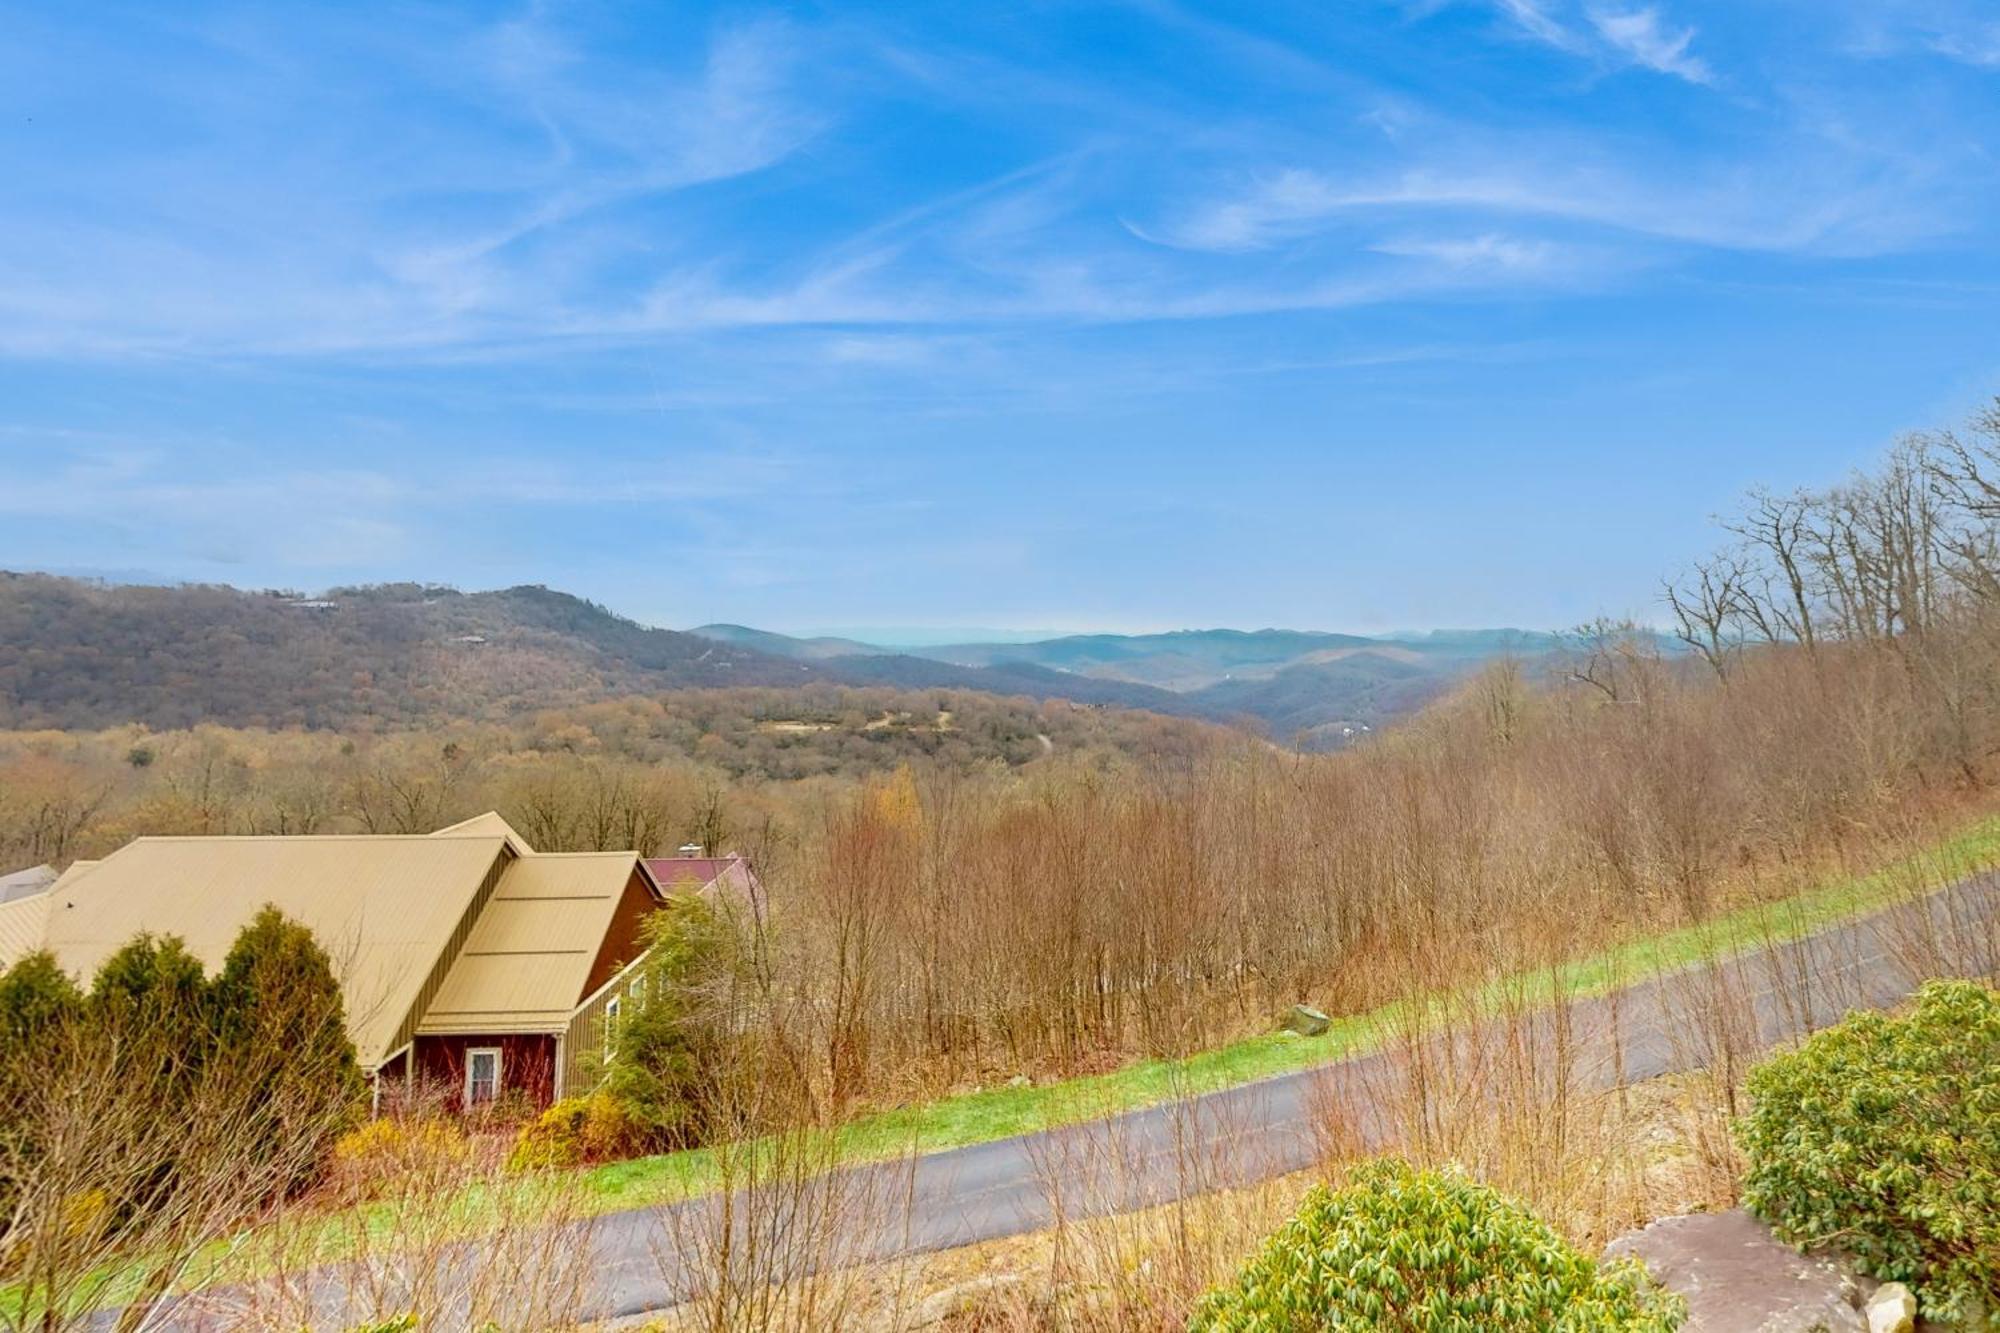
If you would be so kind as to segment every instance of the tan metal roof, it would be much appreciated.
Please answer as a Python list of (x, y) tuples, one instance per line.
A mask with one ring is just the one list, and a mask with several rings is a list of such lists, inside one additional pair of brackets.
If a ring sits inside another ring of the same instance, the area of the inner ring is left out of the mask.
[(382, 1061), (507, 844), (503, 836), (416, 836), (147, 838), (134, 841), (80, 875), (73, 871), (49, 891), (43, 942), (68, 972), (87, 981), (106, 957), (140, 931), (175, 934), (211, 971), (219, 966), (241, 928), (267, 902), (311, 929), (341, 976), (349, 1026), (364, 1068)]
[(0, 904), (0, 971), (10, 967), (21, 958), (41, 948), (51, 895), (46, 892)]
[(560, 1031), (582, 997), (589, 973), (637, 861), (631, 852), (530, 855), (510, 863), (443, 984), (417, 1027), (418, 1034)]
[(505, 838), (516, 855), (524, 856), (532, 854), (534, 850), (497, 811), (489, 811), (436, 831), (430, 837), (469, 836), (499, 836)]
[(59, 878), (57, 873), (50, 865), (42, 864), (0, 876), (0, 905), (40, 893), (54, 883)]
[(53, 889), (60, 889), (71, 884), (101, 863), (95, 860), (78, 860), (66, 868), (51, 887)]

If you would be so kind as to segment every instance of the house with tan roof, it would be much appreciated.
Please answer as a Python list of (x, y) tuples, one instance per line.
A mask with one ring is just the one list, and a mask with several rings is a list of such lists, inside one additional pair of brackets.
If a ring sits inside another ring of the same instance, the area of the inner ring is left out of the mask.
[(742, 858), (639, 858), (634, 852), (538, 853), (497, 814), (488, 813), (427, 835), (141, 837), (98, 862), (76, 862), (43, 891), (0, 905), (0, 968), (40, 948), (85, 985), (106, 958), (140, 932), (175, 935), (213, 972), (240, 930), (267, 902), (309, 928), (333, 961), (359, 1061), (381, 1091), (421, 1080), (442, 1080), (468, 1108), (516, 1092), (539, 1104), (579, 1089), (612, 1030), (642, 955), (641, 923), (674, 892), (756, 891)]

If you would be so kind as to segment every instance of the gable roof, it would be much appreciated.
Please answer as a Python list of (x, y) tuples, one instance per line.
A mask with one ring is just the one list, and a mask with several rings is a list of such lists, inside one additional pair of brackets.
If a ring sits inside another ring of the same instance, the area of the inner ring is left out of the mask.
[(592, 966), (637, 863), (632, 852), (531, 854), (510, 864), (416, 1030), (419, 1035), (561, 1031), (581, 999)]
[(644, 859), (642, 863), (660, 889), (666, 892), (686, 892), (691, 884), (695, 891), (705, 891), (716, 886), (750, 890), (758, 888), (755, 875), (746, 859), (740, 853), (716, 857), (658, 857)]
[(243, 925), (267, 902), (312, 930), (341, 978), (349, 1029), (364, 1069), (377, 1065), (407, 1038), (410, 1018), (484, 889), (513, 855), (502, 836), (408, 836), (141, 838), (80, 873), (68, 873), (47, 893), (41, 942), (65, 970), (87, 981), (109, 955), (141, 931), (177, 935), (209, 971), (219, 967)]
[(740, 858), (732, 856), (717, 857), (659, 857), (646, 859), (647, 868), (662, 886), (670, 888), (673, 884), (691, 880), (704, 887), (712, 882), (729, 866)]
[(51, 889), (60, 889), (73, 883), (100, 863), (96, 860), (77, 860), (67, 867), (51, 886)]
[(43, 864), (17, 871), (0, 877), (0, 905), (40, 893), (56, 881), (58, 877), (57, 872), (49, 865)]
[(534, 854), (533, 849), (497, 811), (488, 811), (433, 832), (430, 837), (477, 836), (499, 836), (506, 840), (510, 848), (518, 857)]
[(4, 971), (21, 958), (41, 948), (51, 895), (45, 892), (0, 904), (0, 971)]

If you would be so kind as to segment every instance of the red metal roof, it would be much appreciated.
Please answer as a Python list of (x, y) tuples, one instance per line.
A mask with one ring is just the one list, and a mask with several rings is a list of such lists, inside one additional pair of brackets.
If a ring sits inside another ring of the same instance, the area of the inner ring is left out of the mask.
[(714, 882), (726, 869), (740, 860), (737, 856), (719, 857), (675, 857), (646, 859), (643, 864), (662, 888), (670, 889), (676, 885), (692, 880), (704, 887)]

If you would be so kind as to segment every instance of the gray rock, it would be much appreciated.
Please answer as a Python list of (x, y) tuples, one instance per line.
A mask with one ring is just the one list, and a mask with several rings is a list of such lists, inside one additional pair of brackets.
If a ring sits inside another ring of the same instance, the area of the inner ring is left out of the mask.
[(942, 1289), (929, 1295), (920, 1303), (906, 1327), (913, 1328), (933, 1327), (963, 1315), (971, 1314), (1010, 1300), (1019, 1301), (1024, 1279), (1015, 1274), (1003, 1273), (973, 1278)]
[(1868, 1333), (1913, 1333), (1917, 1308), (1914, 1296), (1907, 1286), (1899, 1282), (1890, 1282), (1878, 1289), (1868, 1301), (1865, 1310)]
[(1607, 1260), (1629, 1256), (1640, 1259), (1658, 1282), (1686, 1298), (1690, 1315), (1681, 1333), (1868, 1333), (1870, 1325), (1853, 1302), (1860, 1294), (1851, 1277), (1831, 1258), (1804, 1255), (1776, 1238), (1767, 1226), (1742, 1209), (1666, 1218), (1612, 1242), (1605, 1251)]
[(1331, 1020), (1327, 1014), (1311, 1006), (1300, 1004), (1293, 1006), (1283, 1025), (1284, 1029), (1302, 1036), (1313, 1037), (1323, 1035), (1330, 1030)]

